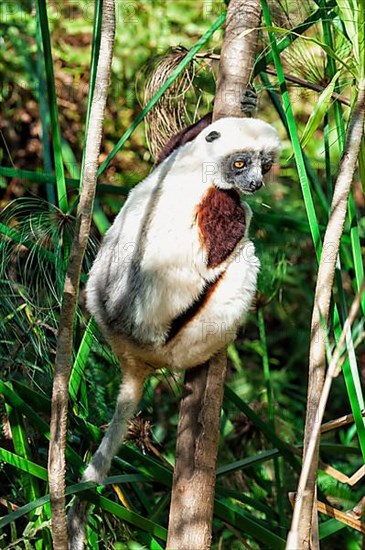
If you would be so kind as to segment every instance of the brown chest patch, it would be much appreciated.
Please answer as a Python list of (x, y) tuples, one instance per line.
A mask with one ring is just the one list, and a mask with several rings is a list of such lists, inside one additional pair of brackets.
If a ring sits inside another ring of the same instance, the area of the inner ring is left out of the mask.
[(234, 190), (223, 190), (213, 187), (209, 190), (198, 207), (197, 216), (198, 225), (203, 246), (206, 249), (208, 256), (207, 266), (214, 268), (228, 258), (244, 235), (246, 227), (245, 212), (241, 204), (239, 194)]

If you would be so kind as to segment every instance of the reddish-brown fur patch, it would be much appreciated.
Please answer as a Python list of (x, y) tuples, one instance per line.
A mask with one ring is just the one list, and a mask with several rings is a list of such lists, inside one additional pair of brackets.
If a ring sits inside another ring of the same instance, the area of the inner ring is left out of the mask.
[(228, 258), (244, 235), (246, 227), (245, 212), (241, 204), (240, 197), (234, 189), (226, 190), (211, 187), (198, 207), (197, 217), (198, 225), (203, 246), (207, 252), (207, 266), (214, 268)]

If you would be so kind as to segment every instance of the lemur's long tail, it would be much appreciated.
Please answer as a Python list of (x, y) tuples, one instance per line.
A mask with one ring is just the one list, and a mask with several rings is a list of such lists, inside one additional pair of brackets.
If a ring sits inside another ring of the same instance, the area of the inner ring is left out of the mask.
[[(132, 369), (128, 368), (124, 370), (123, 379), (117, 400), (115, 413), (99, 447), (93, 457), (91, 462), (86, 469), (82, 478), (83, 481), (94, 481), (101, 485), (110, 468), (113, 457), (117, 452), (125, 436), (127, 430), (128, 422), (131, 419), (137, 408), (142, 395), (144, 381), (146, 377), (147, 371), (142, 368)], [(68, 516), (68, 526), (69, 550), (83, 550), (85, 541), (85, 529), (88, 518), (89, 504), (88, 502), (77, 499)]]

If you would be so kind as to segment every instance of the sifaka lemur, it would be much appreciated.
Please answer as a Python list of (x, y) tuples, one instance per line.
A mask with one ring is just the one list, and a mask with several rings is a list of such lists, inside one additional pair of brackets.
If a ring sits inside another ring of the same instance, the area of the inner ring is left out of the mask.
[[(123, 440), (128, 422), (136, 410), (141, 397), (145, 378), (156, 369), (165, 366), (178, 370), (188, 369), (204, 362), (234, 339), (254, 296), (259, 265), (252, 242), (247, 238), (252, 211), (240, 198), (240, 193), (251, 195), (262, 186), (264, 174), (268, 173), (280, 152), (280, 143), (276, 130), (260, 119), (224, 118), (210, 124), (208, 119), (172, 140), (160, 157), (159, 163), (151, 173), (131, 191), (127, 200), (105, 237), (90, 273), (86, 289), (88, 309), (95, 317), (103, 333), (120, 361), (123, 377), (114, 416), (106, 433), (82, 479), (102, 483)], [(71, 538), (79, 528), (77, 513), (70, 517)], [(71, 548), (78, 548), (76, 542)]]

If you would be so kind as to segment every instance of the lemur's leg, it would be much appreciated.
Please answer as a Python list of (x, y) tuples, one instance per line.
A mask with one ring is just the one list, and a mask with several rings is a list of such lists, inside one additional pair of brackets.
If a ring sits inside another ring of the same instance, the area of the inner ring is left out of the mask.
[[(137, 408), (142, 395), (143, 387), (145, 379), (149, 371), (145, 365), (136, 362), (132, 357), (127, 358), (123, 358), (123, 377), (117, 400), (116, 408), (111, 422), (104, 436), (100, 445), (83, 475), (82, 480), (87, 481), (92, 480), (101, 485), (111, 466), (112, 459), (117, 452), (124, 439), (127, 430), (128, 422), (131, 419)], [(69, 550), (81, 550), (84, 548), (85, 536), (85, 527), (88, 517), (89, 504), (88, 502), (77, 499), (69, 513), (68, 522)]]
[(129, 364), (127, 370), (123, 367), (123, 380), (119, 392), (115, 411), (113, 417), (100, 445), (93, 457), (91, 462), (86, 469), (83, 476), (84, 481), (92, 480), (99, 484), (102, 483), (110, 468), (112, 460), (122, 443), (127, 430), (127, 426), (129, 421), (135, 412), (142, 396), (144, 382), (148, 372), (146, 368), (139, 366), (135, 366), (130, 368)]

